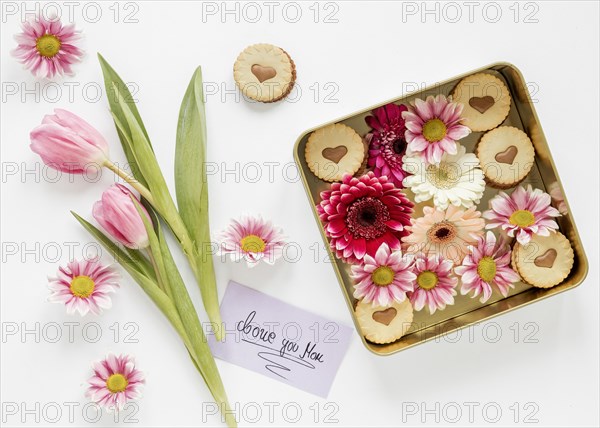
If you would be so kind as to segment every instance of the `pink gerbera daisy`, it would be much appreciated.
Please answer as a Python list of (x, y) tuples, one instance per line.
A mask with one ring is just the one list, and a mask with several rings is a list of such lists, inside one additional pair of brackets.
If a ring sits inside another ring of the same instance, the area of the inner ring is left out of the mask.
[(511, 250), (501, 237), (498, 241), (492, 232), (488, 231), (485, 237), (480, 237), (476, 246), (471, 246), (471, 253), (466, 256), (463, 261), (461, 266), (455, 267), (455, 273), (460, 276), (462, 281), (461, 294), (465, 295), (471, 291), (474, 291), (473, 297), (483, 294), (480, 299), (481, 303), (485, 303), (492, 296), (492, 285), (497, 286), (502, 295), (506, 298), (509, 289), (514, 287), (513, 283), (519, 280), (518, 274), (510, 267), (511, 257)]
[(529, 242), (533, 234), (537, 234), (541, 236), (547, 236), (558, 229), (558, 225), (553, 218), (560, 216), (559, 210), (551, 206), (551, 196), (539, 189), (533, 189), (529, 184), (526, 189), (520, 186), (515, 189), (510, 196), (506, 192), (501, 192), (490, 201), (490, 210), (484, 212), (483, 217), (489, 220), (486, 229), (492, 229), (500, 226), (511, 237), (515, 237), (520, 244), (525, 245)]
[(233, 261), (237, 261), (245, 259), (249, 267), (254, 267), (262, 260), (268, 264), (273, 264), (276, 260), (282, 256), (282, 252), (286, 242), (281, 229), (275, 226), (269, 221), (263, 220), (262, 216), (243, 216), (238, 220), (232, 220), (229, 226), (218, 235), (219, 248), (218, 255), (225, 255), (229, 254)]
[(356, 262), (360, 260), (368, 253), (373, 258), (382, 244), (386, 243), (392, 251), (400, 250), (400, 239), (409, 233), (405, 228), (410, 222), (410, 216), (414, 205), (386, 176), (376, 177), (372, 171), (358, 178), (346, 174), (343, 178), (341, 183), (332, 183), (330, 190), (321, 193), (322, 200), (316, 209), (322, 221), (327, 235), (330, 239), (330, 245), (339, 258), (345, 259), (350, 262)]
[(414, 272), (416, 275), (416, 286), (414, 291), (408, 295), (415, 310), (420, 310), (427, 306), (431, 315), (437, 310), (443, 310), (446, 306), (454, 304), (454, 296), (457, 294), (455, 289), (458, 279), (453, 275), (452, 270), (453, 265), (451, 261), (439, 256), (432, 255), (428, 256), (421, 254), (416, 257), (414, 265)]
[(405, 300), (407, 292), (413, 292), (416, 276), (412, 271), (413, 258), (409, 256), (404, 256), (400, 250), (392, 252), (387, 244), (383, 243), (377, 251), (374, 258), (366, 254), (360, 265), (353, 265), (351, 268), (355, 286), (354, 298), (361, 299), (366, 303), (372, 302), (374, 306), (388, 307), (393, 301), (400, 302)]
[(94, 375), (88, 381), (89, 385), (86, 395), (94, 402), (108, 410), (121, 410), (128, 401), (137, 399), (140, 394), (140, 386), (145, 383), (143, 373), (135, 368), (135, 363), (132, 357), (125, 355), (117, 356), (110, 354), (107, 358), (93, 364)]
[(409, 174), (404, 171), (402, 159), (406, 151), (405, 128), (404, 120), (402, 117), (402, 112), (407, 111), (407, 106), (391, 103), (374, 110), (372, 116), (366, 116), (365, 121), (373, 129), (366, 137), (369, 144), (369, 152), (368, 165), (372, 167), (376, 176), (380, 176), (384, 175), (398, 187), (403, 188), (402, 180)]
[(102, 265), (98, 260), (85, 260), (79, 261), (73, 260), (64, 267), (60, 266), (56, 278), (49, 278), (49, 289), (52, 291), (48, 301), (66, 304), (67, 313), (71, 314), (77, 311), (83, 316), (90, 312), (94, 314), (100, 314), (103, 309), (109, 309), (112, 304), (109, 294), (115, 292), (119, 286), (118, 281), (120, 275), (109, 266)]
[(22, 33), (15, 35), (18, 46), (12, 53), (19, 61), (37, 77), (50, 79), (57, 75), (73, 75), (71, 65), (80, 61), (83, 53), (74, 43), (80, 39), (80, 33), (74, 29), (74, 25), (63, 26), (58, 18), (48, 20), (41, 15), (34, 19), (24, 22), (22, 26)]
[(407, 245), (407, 252), (414, 254), (422, 252), (428, 255), (440, 255), (456, 263), (460, 263), (469, 250), (469, 246), (476, 243), (478, 237), (483, 235), (483, 231), (485, 224), (480, 212), (473, 206), (467, 210), (451, 205), (445, 210), (441, 210), (431, 207), (423, 207), (423, 217), (411, 220), (411, 225), (406, 228), (412, 233), (401, 240)]
[(402, 113), (407, 129), (405, 135), (407, 143), (407, 152), (409, 156), (415, 154), (422, 155), (427, 163), (436, 165), (440, 163), (443, 153), (447, 152), (452, 155), (457, 153), (457, 141), (466, 136), (472, 131), (466, 126), (461, 124), (461, 115), (463, 108), (462, 104), (451, 102), (451, 99), (440, 94), (435, 97), (429, 96), (426, 100), (416, 99), (409, 104), (408, 111)]

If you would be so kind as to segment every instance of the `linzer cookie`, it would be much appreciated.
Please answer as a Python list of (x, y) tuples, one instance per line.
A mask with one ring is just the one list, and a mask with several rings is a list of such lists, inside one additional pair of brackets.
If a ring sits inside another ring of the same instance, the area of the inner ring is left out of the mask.
[(525, 282), (540, 288), (549, 288), (559, 284), (569, 275), (574, 263), (574, 253), (569, 240), (558, 231), (547, 236), (534, 235), (528, 244), (524, 245), (517, 243), (513, 249), (513, 265)]
[(533, 167), (535, 154), (533, 145), (527, 134), (517, 128), (508, 126), (502, 126), (484, 134), (477, 146), (476, 153), (488, 184), (494, 187), (504, 189), (513, 187), (525, 179)]
[(365, 147), (361, 137), (351, 128), (343, 124), (338, 123), (321, 128), (311, 134), (307, 142), (305, 150), (305, 157), (309, 168), (315, 175), (323, 180), (331, 182), (340, 181), (345, 173), (353, 175), (362, 167), (365, 156)]
[(274, 102), (285, 98), (293, 88), (296, 78), (295, 64), (287, 52), (280, 48), (269, 44), (256, 44), (248, 47), (240, 53), (234, 65), (234, 79), (243, 94), (252, 99), (266, 103)]
[(358, 302), (355, 313), (363, 335), (371, 342), (380, 344), (391, 343), (403, 336), (410, 327), (413, 319), (413, 309), (410, 301), (407, 299), (400, 303), (394, 302), (388, 307), (374, 306), (370, 303)]
[(510, 110), (511, 100), (510, 92), (504, 83), (500, 79), (490, 74), (482, 73), (478, 73), (462, 79), (455, 89), (452, 95), (453, 101), (461, 103), (465, 106), (461, 116), (463, 119), (463, 124), (467, 126), (473, 131), (486, 131), (494, 128), (501, 124), (507, 116)]

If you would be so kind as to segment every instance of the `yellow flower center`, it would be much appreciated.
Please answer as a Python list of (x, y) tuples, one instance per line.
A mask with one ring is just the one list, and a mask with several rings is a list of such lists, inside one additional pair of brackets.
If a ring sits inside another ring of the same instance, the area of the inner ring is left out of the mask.
[(387, 266), (381, 266), (375, 269), (371, 275), (371, 278), (374, 284), (378, 286), (383, 287), (390, 285), (393, 281), (395, 276), (393, 269)]
[(478, 264), (477, 272), (481, 279), (488, 283), (490, 283), (495, 277), (497, 269), (496, 263), (492, 257), (486, 256), (481, 259)]
[(259, 253), (264, 252), (266, 245), (265, 241), (257, 235), (248, 235), (241, 239), (240, 243), (241, 247), (244, 252), (250, 252)]
[(106, 384), (107, 387), (111, 393), (116, 393), (124, 391), (128, 385), (128, 380), (121, 374), (116, 373), (112, 375), (107, 379)]
[(427, 121), (423, 126), (422, 132), (425, 139), (431, 143), (434, 143), (442, 140), (446, 136), (447, 130), (446, 126), (443, 121), (437, 118), (435, 118)]
[(93, 292), (95, 288), (95, 284), (93, 280), (88, 276), (77, 276), (72, 279), (70, 284), (70, 288), (71, 292), (74, 296), (82, 298), (86, 298), (90, 296)]
[(535, 223), (535, 216), (530, 211), (526, 210), (517, 210), (510, 216), (509, 221), (513, 225), (515, 225), (523, 228), (531, 226)]
[(36, 48), (39, 54), (47, 58), (52, 58), (60, 51), (61, 43), (57, 37), (53, 35), (49, 34), (45, 34), (37, 39), (36, 44)]
[(431, 271), (422, 271), (417, 277), (417, 282), (420, 287), (426, 290), (429, 290), (437, 286), (438, 281), (438, 275)]
[(460, 177), (460, 172), (456, 165), (441, 163), (437, 166), (433, 164), (428, 166), (426, 171), (429, 182), (439, 189), (449, 189), (455, 187)]

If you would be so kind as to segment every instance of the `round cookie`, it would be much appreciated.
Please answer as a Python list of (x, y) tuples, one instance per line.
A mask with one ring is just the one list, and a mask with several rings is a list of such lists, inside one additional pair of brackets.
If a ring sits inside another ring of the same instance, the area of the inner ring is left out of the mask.
[(372, 306), (372, 303), (358, 302), (355, 313), (363, 335), (371, 342), (379, 344), (384, 344), (393, 342), (403, 336), (410, 327), (413, 319), (413, 308), (408, 299), (400, 303), (394, 302), (388, 307)]
[(365, 147), (359, 134), (349, 127), (343, 124), (338, 123), (323, 127), (315, 131), (309, 136), (305, 149), (305, 156), (309, 169), (318, 177), (323, 180), (331, 182), (340, 181), (345, 173), (353, 175), (360, 169), (365, 157)]
[(543, 288), (549, 288), (561, 283), (567, 277), (571, 270), (574, 262), (574, 253), (569, 241), (564, 235), (559, 232), (554, 232), (547, 236), (534, 235), (528, 244), (524, 245), (516, 243), (513, 251), (515, 252), (513, 262), (519, 274), (524, 281), (536, 287)]
[(252, 99), (266, 103), (278, 101), (286, 97), (293, 88), (296, 78), (295, 64), (287, 52), (280, 48), (269, 44), (255, 44), (248, 47), (240, 53), (234, 65), (234, 79), (243, 94)]
[(453, 101), (464, 104), (462, 115), (463, 124), (467, 126), (473, 131), (486, 131), (492, 129), (501, 124), (508, 115), (510, 110), (511, 100), (510, 92), (504, 83), (498, 78), (490, 74), (482, 73), (477, 73), (462, 79), (454, 90), (452, 94)]
[(501, 126), (484, 134), (477, 145), (476, 153), (488, 184), (493, 187), (504, 189), (513, 187), (526, 178), (534, 163), (535, 151), (532, 143), (526, 133), (517, 128), (510, 126)]

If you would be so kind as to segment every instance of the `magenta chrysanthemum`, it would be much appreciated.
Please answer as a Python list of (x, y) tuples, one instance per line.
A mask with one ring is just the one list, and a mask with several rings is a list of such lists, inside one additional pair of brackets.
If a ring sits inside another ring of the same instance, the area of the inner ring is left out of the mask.
[(141, 371), (136, 369), (134, 360), (131, 356), (123, 355), (117, 356), (110, 354), (107, 358), (93, 364), (94, 375), (88, 380), (89, 386), (86, 395), (94, 402), (108, 410), (121, 410), (128, 401), (137, 399), (140, 394), (140, 386), (145, 383), (144, 377)]
[(245, 259), (249, 267), (255, 267), (261, 260), (269, 264), (274, 264), (276, 260), (282, 256), (283, 249), (286, 243), (281, 229), (259, 216), (243, 216), (238, 220), (232, 220), (229, 226), (223, 231), (218, 234), (217, 238), (219, 246), (218, 251), (218, 255), (225, 255), (229, 254), (233, 261), (237, 261)]
[(109, 294), (115, 292), (119, 286), (118, 281), (119, 275), (112, 267), (103, 265), (98, 260), (86, 260), (78, 261), (74, 260), (68, 263), (66, 267), (60, 267), (56, 278), (49, 278), (49, 289), (52, 291), (48, 301), (66, 304), (67, 313), (71, 314), (77, 311), (83, 316), (90, 312), (94, 314), (100, 314), (103, 309), (109, 309), (112, 304)]
[(443, 310), (446, 306), (454, 303), (455, 290), (458, 280), (453, 274), (452, 269), (453, 265), (451, 261), (439, 256), (432, 255), (428, 257), (422, 254), (416, 257), (413, 270), (416, 275), (416, 286), (414, 292), (408, 294), (411, 302), (415, 310), (420, 310), (427, 306), (431, 315), (437, 310)]
[(551, 206), (551, 196), (539, 189), (533, 189), (529, 184), (526, 189), (520, 186), (515, 189), (510, 196), (504, 192), (500, 192), (497, 196), (490, 200), (490, 210), (484, 212), (483, 217), (489, 220), (485, 228), (490, 229), (500, 227), (511, 237), (515, 237), (520, 244), (525, 245), (529, 242), (533, 234), (537, 234), (541, 236), (547, 236), (558, 229), (558, 225), (553, 218), (560, 216), (559, 210)]
[(481, 294), (480, 302), (485, 303), (492, 296), (492, 285), (496, 285), (503, 296), (507, 297), (509, 288), (515, 287), (513, 284), (519, 280), (518, 274), (510, 267), (511, 257), (511, 250), (502, 237), (498, 241), (492, 232), (488, 231), (485, 237), (479, 237), (476, 246), (470, 246), (471, 253), (466, 256), (460, 266), (455, 267), (455, 273), (460, 276), (462, 281), (461, 294), (465, 295), (471, 291), (474, 291), (473, 298)]
[(83, 52), (74, 43), (80, 39), (80, 33), (74, 29), (74, 25), (63, 26), (58, 18), (48, 20), (41, 15), (22, 24), (22, 33), (15, 35), (18, 46), (12, 53), (19, 61), (37, 77), (50, 79), (57, 75), (73, 75), (71, 66), (75, 63), (80, 62)]
[(400, 302), (405, 300), (407, 292), (413, 291), (416, 275), (411, 271), (413, 260), (411, 256), (404, 256), (400, 250), (392, 252), (385, 242), (379, 248), (373, 258), (366, 253), (360, 265), (353, 265), (351, 269), (355, 285), (354, 297), (368, 303), (372, 302), (374, 306), (388, 307), (393, 301)]
[(407, 143), (407, 155), (419, 154), (424, 157), (425, 161), (430, 164), (439, 164), (445, 151), (452, 155), (457, 153), (457, 141), (465, 137), (471, 132), (469, 128), (461, 124), (461, 115), (463, 108), (462, 104), (451, 102), (451, 100), (440, 94), (435, 97), (429, 96), (426, 100), (416, 99), (408, 105), (408, 111), (401, 113), (405, 121), (406, 131), (405, 136)]
[(358, 178), (354, 177), (348, 174), (344, 176), (341, 183), (332, 183), (330, 190), (321, 193), (322, 200), (317, 207), (318, 214), (324, 226), (327, 235), (330, 239), (330, 245), (339, 258), (345, 259), (350, 262), (360, 261), (367, 254), (374, 257), (381, 244), (386, 243), (392, 251), (400, 250), (400, 239), (409, 233), (405, 228), (410, 222), (410, 216), (414, 205), (386, 176), (376, 177), (372, 171)]
[(404, 172), (402, 159), (406, 151), (406, 146), (405, 133), (406, 129), (402, 113), (408, 110), (405, 105), (398, 105), (391, 103), (374, 110), (372, 116), (367, 116), (364, 121), (373, 129), (366, 137), (369, 144), (369, 152), (368, 165), (372, 168), (376, 176), (387, 176), (398, 188), (403, 188), (402, 180), (408, 175), (405, 170)]

